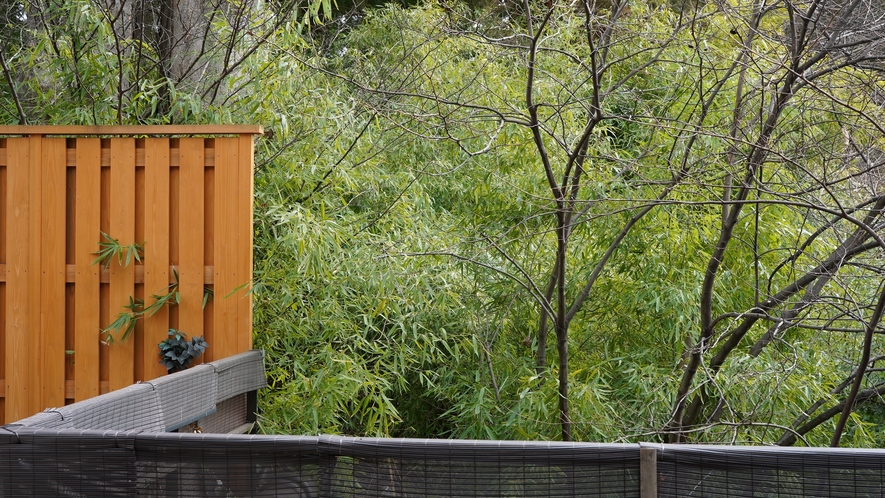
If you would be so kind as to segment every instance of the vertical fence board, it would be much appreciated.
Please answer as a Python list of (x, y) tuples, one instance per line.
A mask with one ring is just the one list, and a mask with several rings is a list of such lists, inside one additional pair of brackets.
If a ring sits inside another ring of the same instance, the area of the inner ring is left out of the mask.
[(76, 254), (75, 249), (76, 241), (75, 237), (76, 229), (76, 179), (74, 166), (76, 159), (76, 139), (68, 139), (66, 147), (67, 165), (65, 169), (66, 185), (65, 220), (65, 261), (65, 348), (66, 352), (64, 361), (65, 375), (65, 404), (73, 402), (74, 397), (73, 382), (75, 378), (75, 361), (72, 353), (75, 349), (75, 279), (75, 261)]
[(233, 237), (237, 246), (237, 257), (238, 267), (235, 273), (240, 285), (245, 286), (234, 295), (238, 302), (237, 326), (233, 332), (237, 342), (237, 351), (245, 351), (252, 348), (252, 299), (250, 291), (253, 261), (252, 243), (253, 237), (253, 212), (252, 208), (253, 190), (253, 172), (254, 138), (250, 135), (239, 135), (238, 162), (236, 172), (239, 177), (236, 203), (237, 230)]
[[(111, 142), (110, 189), (110, 236), (123, 246), (135, 244), (134, 210), (135, 206), (135, 144), (132, 138), (113, 138)], [(109, 319), (113, 322), (120, 313), (129, 312), (126, 308), (134, 297), (135, 258), (133, 254), (127, 266), (125, 257), (122, 266), (118, 258), (113, 258), (110, 264), (110, 314)], [(114, 342), (109, 349), (109, 389), (114, 390), (125, 387), (134, 382), (134, 337), (122, 341), (124, 330), (115, 333)]]
[(65, 406), (66, 405), (74, 402), (75, 396), (73, 386), (76, 378), (74, 352), (76, 347), (74, 334), (76, 322), (75, 313), (75, 283), (64, 283), (65, 304), (64, 323), (64, 347), (65, 351), (64, 362), (64, 375), (62, 388)]
[(32, 351), (27, 356), (31, 387), (28, 394), (29, 402), (29, 411), (33, 413), (42, 410), (43, 366), (43, 357), (41, 353), (46, 345), (44, 331), (40, 329), (41, 319), (41, 281), (42, 265), (40, 259), (41, 252), (42, 194), (42, 183), (43, 169), (41, 165), (43, 136), (30, 136), (29, 146), (28, 177), (29, 205), (29, 225), (27, 278), (28, 282), (28, 298), (27, 309)]
[[(9, 377), (6, 368), (6, 321), (4, 317), (6, 317), (6, 282), (0, 283), (0, 376), (4, 377), (0, 381), (0, 389), (4, 389), (4, 394), (8, 388), (7, 381)], [(0, 425), (6, 424), (8, 419), (6, 416), (6, 397), (0, 398)], [(3, 262), (7, 261), (4, 257)]]
[(99, 337), (101, 337), (99, 344), (99, 394), (104, 394), (109, 391), (109, 380), (111, 376), (110, 347), (108, 343), (104, 339), (104, 334), (100, 332), (106, 328), (110, 322), (110, 288), (109, 284), (100, 284), (99, 297), (100, 304), (99, 315)]
[(75, 325), (74, 336), (75, 400), (80, 401), (99, 395), (100, 336), (99, 321), (100, 301), (100, 265), (93, 264), (101, 235), (100, 217), (101, 211), (101, 147), (100, 140), (96, 138), (80, 138), (77, 142), (76, 152), (75, 219)]
[(28, 184), (30, 147), (29, 140), (24, 138), (9, 138), (7, 142), (7, 181), (8, 185), (6, 226), (9, 234), (15, 235), (6, 237), (6, 292), (7, 298), (5, 320), (6, 339), (5, 350), (6, 382), (5, 421), (14, 421), (31, 415), (28, 393), (32, 383), (28, 364), (31, 338), (28, 305), (29, 290), (28, 277), (30, 226), (30, 200)]
[(66, 140), (62, 138), (45, 138), (42, 144), (42, 164), (41, 187), (42, 203), (40, 228), (41, 232), (40, 253), (41, 266), (40, 279), (40, 328), (43, 339), (41, 376), (43, 380), (41, 397), (38, 408), (64, 406), (65, 368), (65, 276), (66, 218)]
[[(136, 241), (144, 244), (144, 250), (146, 250), (147, 243), (144, 230), (145, 204), (145, 187), (144, 152), (144, 139), (138, 139), (135, 143), (135, 153), (136, 163), (134, 188), (135, 186), (134, 209), (134, 236)], [(133, 359), (134, 363), (134, 380), (139, 381), (149, 380), (145, 377), (145, 362), (146, 347), (144, 335), (144, 318), (137, 320), (132, 339), (134, 343)], [(134, 293), (136, 299), (140, 299), (142, 304), (146, 305), (145, 300), (150, 297), (150, 292), (145, 291), (144, 282), (143, 266), (144, 260), (143, 257), (141, 263), (141, 278), (136, 278)]]
[[(215, 260), (215, 241), (217, 226), (215, 207), (216, 190), (215, 183), (215, 168), (207, 166), (204, 171), (204, 237), (203, 254), (204, 268), (214, 268)], [(206, 273), (204, 270), (204, 277), (207, 283), (204, 290), (207, 294), (203, 311), (203, 322), (204, 338), (208, 344), (216, 344), (219, 337), (216, 330), (214, 311), (216, 295), (214, 282), (214, 272)], [(211, 156), (214, 166), (215, 140), (211, 139), (205, 142), (205, 151), (207, 164)], [(201, 359), (203, 363), (222, 358), (214, 347), (207, 350)], [(212, 282), (208, 283), (210, 278), (213, 278)]]
[[(64, 220), (66, 237), (64, 241), (65, 265), (74, 265), (76, 254), (76, 239), (75, 239), (76, 227), (76, 139), (68, 139), (66, 145), (65, 156), (65, 207)], [(69, 273), (66, 277), (68, 283), (74, 283), (71, 279), (72, 274)]]
[[(110, 139), (101, 139), (101, 159), (99, 223), (101, 232), (107, 234), (111, 233), (110, 216), (111, 207), (110, 202), (111, 183), (110, 166)], [(100, 343), (99, 393), (104, 394), (108, 389), (101, 387), (109, 385), (110, 371), (110, 349), (104, 333), (99, 332)], [(110, 292), (109, 278), (104, 278), (104, 282), (100, 280), (100, 288), (99, 331), (105, 330), (111, 321)], [(98, 250), (99, 237), (95, 242)], [(103, 271), (109, 276), (109, 269)]]
[[(180, 161), (173, 167), (170, 163), (170, 173), (169, 180), (170, 184), (169, 211), (169, 258), (170, 264), (176, 271), (180, 269), (179, 232), (181, 188), (180, 173)], [(179, 306), (172, 306), (169, 310), (169, 324), (170, 328), (179, 329)], [(180, 158), (180, 140), (176, 138), (170, 140), (170, 156), (175, 156)], [(180, 283), (180, 272), (178, 277), (174, 277), (177, 282)]]
[[(173, 276), (169, 274), (169, 207), (170, 187), (169, 138), (147, 138), (145, 144), (145, 243), (145, 304), (150, 305), (156, 300), (150, 297), (152, 294), (163, 295), (169, 292), (168, 287)], [(169, 306), (164, 306), (151, 316), (145, 318), (144, 339), (145, 343), (144, 372), (147, 379), (155, 378), (166, 373), (166, 369), (158, 361), (156, 345), (166, 338), (169, 327)]]
[[(145, 378), (144, 371), (145, 348), (144, 337), (144, 322), (143, 317), (136, 320), (134, 329), (129, 340), (133, 342), (133, 350), (132, 354), (133, 362), (133, 381), (140, 382), (150, 379)], [(133, 295), (137, 302), (139, 299), (142, 304), (147, 297), (145, 292), (143, 283), (136, 283), (134, 287)], [(144, 240), (142, 237), (135, 240)]]
[(210, 343), (214, 351), (214, 358), (224, 358), (237, 349), (235, 337), (237, 324), (239, 294), (232, 294), (235, 288), (239, 285), (237, 271), (239, 263), (237, 259), (236, 231), (238, 227), (237, 216), (238, 181), (239, 177), (236, 173), (239, 143), (237, 138), (217, 138), (215, 142), (215, 204), (214, 208), (217, 220), (215, 233), (216, 237), (214, 262), (215, 316), (214, 324), (216, 331), (214, 343)]
[[(0, 166), (0, 264), (4, 264), (4, 279), (0, 283), (0, 387), (5, 393), (6, 385), (6, 309), (6, 296), (5, 265), (7, 261), (6, 252), (7, 222), (9, 211), (7, 204), (7, 199), (8, 189), (6, 169), (5, 165)], [(0, 398), (0, 425), (5, 424), (5, 398)], [(0, 149), (6, 150), (6, 139), (0, 140)]]
[(180, 212), (179, 216), (179, 250), (180, 264), (179, 269), (181, 302), (179, 306), (179, 329), (190, 337), (203, 335), (203, 315), (202, 306), (204, 282), (203, 242), (204, 220), (204, 157), (203, 138), (181, 138), (180, 143), (180, 177), (181, 189), (179, 193)]

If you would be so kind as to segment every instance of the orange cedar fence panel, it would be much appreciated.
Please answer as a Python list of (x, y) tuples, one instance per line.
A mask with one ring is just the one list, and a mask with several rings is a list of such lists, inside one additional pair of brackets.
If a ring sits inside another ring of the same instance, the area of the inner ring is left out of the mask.
[[(47, 127), (0, 126), (0, 157), (0, 424), (11, 422), (47, 408), (78, 401), (167, 373), (159, 361), (157, 345), (171, 327), (191, 336), (204, 336), (210, 346), (202, 361), (216, 360), (251, 349), (251, 300), (248, 294), (252, 256), (253, 138), (262, 132), (259, 126)], [(178, 290), (181, 303), (142, 318), (125, 341), (119, 331), (112, 342), (101, 331), (140, 298), (146, 307), (171, 290)], [(140, 260), (95, 262), (104, 232), (122, 246), (141, 245)]]

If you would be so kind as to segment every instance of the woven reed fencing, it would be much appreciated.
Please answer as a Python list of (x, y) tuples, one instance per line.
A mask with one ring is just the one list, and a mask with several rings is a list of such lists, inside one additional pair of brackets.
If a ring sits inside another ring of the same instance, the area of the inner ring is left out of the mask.
[[(251, 300), (248, 296), (252, 262), (252, 183), (254, 136), (262, 132), (259, 126), (30, 127), (0, 126), (0, 131), (0, 165), (0, 424), (26, 417), (49, 407), (59, 407), (167, 374), (159, 361), (157, 344), (166, 338), (170, 326), (192, 336), (203, 336), (210, 346), (203, 361), (222, 358), (251, 349)], [(135, 299), (149, 305), (172, 284), (177, 284), (181, 302), (138, 320), (131, 338), (108, 344), (102, 331)], [(144, 243), (140, 261), (121, 264), (113, 257), (107, 266), (94, 263), (105, 233), (122, 246)]]
[[(155, 496), (282, 497), (315, 498), (451, 498), (455, 497), (500, 498), (658, 498), (733, 498), (882, 497), (885, 491), (885, 451), (836, 448), (788, 448), (586, 443), (351, 438), (334, 436), (282, 436), (209, 434), (0, 427), (0, 492), (4, 496)], [(643, 465), (641, 454), (648, 453), (655, 465)]]

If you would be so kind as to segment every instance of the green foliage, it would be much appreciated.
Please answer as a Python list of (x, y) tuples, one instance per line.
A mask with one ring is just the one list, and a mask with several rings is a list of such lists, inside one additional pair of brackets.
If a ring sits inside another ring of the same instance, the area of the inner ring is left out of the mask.
[[(94, 254), (98, 256), (91, 264), (95, 265), (100, 264), (105, 270), (109, 268), (112, 261), (116, 258), (119, 266), (126, 267), (134, 261), (140, 262), (144, 251), (144, 243), (125, 246), (121, 244), (115, 239), (102, 231), (103, 240), (98, 243), (100, 250)], [(128, 305), (123, 306), (130, 311), (119, 313), (115, 319), (101, 332), (106, 335), (106, 342), (111, 343), (115, 342), (114, 334), (122, 331), (120, 341), (128, 338), (134, 330), (137, 319), (143, 314), (143, 301), (130, 296)]]
[[(507, 11), (507, 6), (441, 8), (434, 5), (369, 9), (358, 20), (332, 20), (314, 32), (306, 28), (332, 6), (318, 1), (289, 19), (275, 3), (266, 13), (246, 8), (241, 26), (222, 15), (213, 18), (211, 43), (248, 56), (233, 68), (218, 50), (205, 55), (207, 77), (173, 80), (160, 65), (143, 62), (162, 59), (154, 41), (124, 37), (119, 51), (113, 28), (96, 3), (78, 1), (47, 4), (49, 24), (9, 59), (13, 74), (26, 74), (19, 97), (32, 121), (59, 123), (257, 122), (274, 132), (256, 143), (253, 304), (255, 347), (265, 350), (270, 387), (261, 394), (262, 430), (275, 433), (529, 439), (559, 438), (557, 368), (554, 361), (538, 366), (539, 291), (547, 286), (556, 252), (556, 206), (527, 120), (525, 19), (533, 12)], [(572, 303), (631, 217), (656, 201), (668, 181), (685, 174), (618, 244), (568, 328), (570, 402), (578, 440), (637, 441), (657, 437), (668, 423), (683, 370), (700, 334), (701, 287), (722, 231), (726, 178), (738, 189), (773, 93), (785, 75), (784, 6), (777, 1), (757, 30), (766, 33), (739, 65), (749, 3), (735, 2), (732, 10), (702, 3), (673, 10), (666, 3), (634, 4), (618, 22), (608, 51), (599, 109), (605, 117), (590, 134), (567, 252), (566, 301)], [(783, 115), (733, 230), (712, 291), (712, 316), (719, 317), (692, 392), (707, 386), (702, 425), (689, 435), (690, 441), (774, 443), (805, 409), (821, 400), (828, 407), (845, 396), (831, 391), (855, 368), (858, 334), (831, 331), (854, 329), (869, 316), (869, 300), (879, 289), (880, 254), (861, 255), (821, 285), (823, 300), (802, 308), (798, 321), (755, 356), (748, 349), (804, 297), (797, 293), (748, 329), (745, 338), (714, 373), (708, 360), (760, 303), (825, 260), (855, 227), (831, 217), (877, 192), (875, 181), (846, 143), (868, 152), (885, 146), (880, 130), (869, 124), (882, 114), (858, 89), (870, 84), (863, 68), (845, 68), (799, 88)], [(546, 27), (532, 91), (551, 164), (564, 165), (595, 107), (586, 22), (599, 37), (611, 13), (557, 8)], [(176, 283), (152, 296), (151, 305), (133, 299), (107, 330), (131, 331), (135, 321), (179, 300)], [(873, 423), (882, 417), (875, 405), (855, 413), (848, 444), (863, 446), (882, 439)], [(122, 247), (105, 234), (96, 264), (139, 262), (141, 246)], [(0, 110), (6, 122), (18, 120), (11, 92), (5, 92)], [(826, 444), (830, 426), (806, 434), (808, 444)], [(556, 357), (555, 340), (548, 340), (546, 355)], [(739, 87), (745, 107), (734, 111)], [(866, 385), (882, 384), (875, 371)]]
[(106, 328), (102, 329), (102, 333), (106, 335), (106, 342), (112, 344), (116, 341), (115, 334), (122, 333), (118, 340), (122, 341), (126, 340), (134, 330), (137, 320), (142, 313), (141, 309), (143, 305), (143, 301), (129, 296), (129, 304), (123, 307), (129, 311), (119, 313), (115, 319)]
[[(538, 308), (512, 276), (522, 271), (539, 286), (544, 283), (554, 249), (549, 194), (526, 128), (520, 126), (526, 62), (511, 45), (490, 43), (488, 36), (516, 36), (508, 20), (426, 8), (370, 10), (362, 24), (344, 36), (315, 65), (340, 76), (326, 85), (348, 88), (374, 113), (378, 125), (366, 128), (372, 161), (360, 165), (361, 171), (335, 172), (328, 183), (347, 208), (336, 212), (335, 234), (347, 221), (380, 212), (387, 222), (368, 224), (379, 244), (439, 265), (438, 255), (456, 255), (447, 284), (456, 288), (463, 307), (455, 316), (465, 332), (460, 356), (434, 375), (398, 371), (400, 389), (415, 389), (419, 396), (393, 395), (404, 431), (391, 433), (477, 437), (556, 438), (554, 369), (537, 370), (532, 363)], [(575, 315), (570, 332), (574, 418), (581, 439), (639, 440), (667, 425), (675, 385), (699, 326), (700, 285), (722, 225), (721, 190), (724, 176), (742, 174), (729, 162), (727, 132), (695, 133), (687, 123), (702, 117), (707, 130), (727, 130), (734, 113), (729, 91), (705, 104), (705, 92), (741, 48), (734, 40), (732, 19), (702, 5), (691, 30), (667, 31), (678, 19), (667, 9), (636, 5), (622, 27), (630, 32), (613, 45), (607, 82), (626, 81), (602, 103), (607, 118), (593, 133), (581, 202), (588, 202), (584, 223), (574, 225), (568, 257), (574, 267), (567, 295), (575, 295), (619, 230), (684, 160), (690, 176), (670, 194), (671, 203), (651, 211), (619, 246), (584, 307)], [(847, 368), (834, 357), (796, 351), (851, 351), (851, 343), (830, 344), (829, 339), (800, 329), (790, 331), (790, 348), (775, 345), (759, 358), (737, 352), (724, 366), (716, 383), (728, 422), (705, 431), (696, 440), (770, 442), (801, 412), (827, 393), (831, 380)], [(766, 203), (745, 209), (734, 231), (735, 241), (722, 262), (713, 301), (713, 315), (734, 316), (721, 322), (726, 332), (762, 296), (786, 286), (834, 249), (835, 240), (824, 236), (797, 253), (796, 247), (824, 221), (794, 207)], [(556, 17), (534, 88), (544, 129), (566, 144), (578, 138), (593, 85), (579, 61), (589, 57), (577, 16)], [(840, 148), (833, 119), (812, 110), (824, 107), (810, 95), (790, 109), (774, 154), (794, 158), (798, 150), (808, 164), (826, 164), (828, 151)], [(814, 175), (788, 166), (770, 169), (767, 186), (784, 197), (797, 184), (812, 186)], [(410, 131), (386, 154), (385, 124)], [(775, 61), (781, 46), (760, 43), (756, 57)], [(317, 255), (339, 261), (325, 249), (298, 248), (313, 266)], [(552, 161), (564, 161), (567, 146), (549, 148)], [(334, 274), (323, 279), (336, 289), (350, 288)], [(345, 228), (339, 237), (351, 248), (359, 244)], [(759, 107), (764, 97), (750, 92), (747, 107)], [(412, 411), (434, 414), (436, 424), (408, 414)], [(760, 322), (748, 334), (757, 338), (768, 326)], [(364, 368), (351, 357), (340, 362), (359, 371)], [(356, 390), (346, 389), (335, 397), (344, 401)], [(414, 353), (414, 346), (403, 341), (402, 350)], [(355, 250), (348, 257), (370, 261)], [(325, 315), (332, 308), (324, 304), (316, 313)], [(313, 295), (302, 303), (312, 310)], [(810, 143), (829, 143), (815, 150)]]
[[(106, 342), (115, 343), (115, 334), (121, 334), (119, 340), (126, 340), (134, 330), (137, 320), (152, 316), (165, 306), (179, 305), (181, 297), (179, 290), (179, 279), (177, 270), (172, 268), (175, 282), (155, 294), (151, 294), (153, 302), (146, 306), (144, 300), (130, 296), (128, 305), (123, 307), (129, 311), (119, 313), (113, 322), (103, 329), (102, 333), (106, 334)], [(202, 307), (205, 308), (208, 303), (214, 296), (213, 289), (205, 286), (202, 301)]]
[(193, 338), (189, 342), (184, 333), (174, 329), (170, 329), (168, 333), (169, 338), (163, 341), (158, 344), (160, 359), (160, 363), (164, 365), (169, 373), (177, 372), (185, 369), (189, 367), (195, 359), (199, 358), (209, 346), (205, 341), (202, 336)]
[[(169, 285), (158, 293), (150, 295), (154, 302), (145, 307), (143, 300), (130, 296), (128, 305), (124, 305), (125, 312), (119, 313), (116, 317), (106, 328), (102, 329), (102, 333), (106, 335), (106, 341), (113, 344), (116, 340), (115, 335), (120, 334), (119, 340), (126, 340), (134, 330), (138, 319), (152, 316), (164, 306), (180, 304), (180, 294), (178, 290), (178, 271), (173, 267), (174, 283)], [(121, 245), (116, 239), (102, 232), (102, 236), (105, 240), (98, 243), (101, 249), (96, 253), (97, 257), (92, 263), (93, 265), (100, 264), (105, 270), (115, 258), (121, 267), (129, 266), (134, 261), (141, 262), (144, 251), (144, 243), (125, 246)], [(212, 288), (205, 288), (202, 304), (203, 309), (212, 297)]]
[(92, 263), (94, 265), (101, 264), (104, 269), (108, 269), (112, 260), (116, 258), (120, 266), (124, 267), (129, 265), (133, 260), (141, 262), (141, 258), (144, 252), (144, 241), (140, 244), (135, 243), (127, 246), (120, 244), (117, 240), (102, 231), (101, 234), (104, 240), (98, 243), (100, 250), (94, 254), (98, 256)]
[[(144, 305), (144, 300), (130, 296), (128, 305), (123, 306), (127, 311), (119, 313), (114, 320), (105, 328), (101, 332), (106, 335), (106, 341), (111, 344), (117, 340), (124, 341), (131, 335), (138, 320), (143, 318), (152, 316), (164, 306), (180, 305), (180, 294), (178, 290), (178, 278), (177, 271), (173, 270), (175, 275), (176, 283), (170, 285), (159, 293), (150, 295), (155, 301), (146, 307)], [(204, 309), (209, 297), (210, 293), (204, 292), (203, 303)], [(114, 337), (122, 331), (118, 340)]]

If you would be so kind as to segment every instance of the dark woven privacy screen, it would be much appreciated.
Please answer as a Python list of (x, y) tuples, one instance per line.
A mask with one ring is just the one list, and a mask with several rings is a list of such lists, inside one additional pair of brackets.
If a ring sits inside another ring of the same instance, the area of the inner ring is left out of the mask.
[(638, 496), (638, 445), (607, 445), (519, 442), (360, 439), (336, 437), (256, 436), (160, 433), (146, 434), (18, 428), (15, 433), (0, 429), (0, 494), (6, 496), (243, 496), (332, 497), (505, 497)]
[(728, 497), (885, 497), (885, 450), (810, 448), (701, 446), (679, 445), (655, 445), (658, 449), (657, 462), (659, 496), (676, 497), (699, 496)]
[[(78, 431), (19, 427), (0, 429), (0, 496), (229, 496), (352, 497), (639, 497), (640, 445), (434, 440), (361, 439), (326, 436), (316, 437)], [(878, 496), (885, 494), (885, 450), (851, 450), (643, 445), (656, 449), (658, 470), (656, 478), (659, 496), (685, 497)]]

